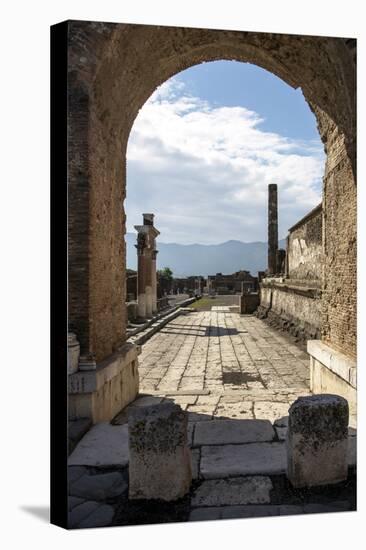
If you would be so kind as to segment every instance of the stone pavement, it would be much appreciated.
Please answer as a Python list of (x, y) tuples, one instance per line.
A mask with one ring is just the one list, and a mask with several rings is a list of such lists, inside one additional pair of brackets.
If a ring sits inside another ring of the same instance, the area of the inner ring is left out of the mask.
[[(294, 490), (286, 478), (287, 459), (285, 445), (289, 405), (299, 396), (309, 394), (309, 360), (307, 354), (282, 335), (255, 317), (239, 315), (225, 310), (212, 310), (208, 312), (189, 312), (173, 320), (144, 344), (139, 358), (140, 396), (115, 418), (112, 424), (102, 423), (95, 426), (86, 434), (69, 458), (69, 469), (74, 477), (80, 467), (87, 468), (81, 486), (71, 484), (70, 520), (73, 527), (91, 526), (94, 520), (100, 525), (120, 525), (161, 522), (252, 517), (351, 510), (355, 508), (356, 429), (352, 418), (349, 433), (349, 456), (350, 476), (346, 483), (311, 491)], [(130, 411), (134, 408), (160, 403), (167, 400), (175, 401), (187, 412), (189, 440), (194, 481), (189, 495), (175, 503), (128, 500), (126, 481), (129, 457), (127, 422)], [(121, 478), (101, 477), (113, 471)], [(98, 500), (103, 492), (104, 502)], [(95, 480), (96, 488), (90, 485)]]
[(243, 316), (225, 311), (215, 310), (208, 312), (188, 313), (177, 318), (167, 325), (144, 345), (139, 360), (140, 392), (171, 397), (189, 412), (217, 417), (238, 418), (276, 418), (282, 412), (287, 412), (279, 403), (291, 403), (297, 396), (309, 393), (309, 356), (291, 342), (287, 336), (283, 336), (254, 316)]

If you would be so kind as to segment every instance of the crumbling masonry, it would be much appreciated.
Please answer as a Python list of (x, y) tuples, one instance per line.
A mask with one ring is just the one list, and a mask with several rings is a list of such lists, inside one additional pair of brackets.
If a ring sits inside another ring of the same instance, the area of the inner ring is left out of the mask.
[[(321, 337), (310, 351), (314, 376), (320, 390), (332, 384), (339, 392), (355, 390), (356, 330), (356, 188), (355, 175), (356, 125), (355, 90), (356, 42), (349, 39), (185, 28), (69, 21), (68, 26), (68, 200), (68, 274), (70, 330), (80, 343), (80, 354), (93, 360), (95, 370), (71, 373), (69, 377), (74, 402), (69, 414), (90, 414), (90, 409), (80, 407), (84, 399), (94, 403), (94, 420), (114, 412), (96, 413), (114, 387), (112, 400), (122, 408), (136, 390), (134, 371), (137, 361), (137, 350), (126, 349), (125, 216), (123, 205), (126, 189), (126, 149), (130, 131), (139, 110), (157, 87), (178, 72), (201, 62), (228, 59), (253, 63), (271, 72), (295, 88), (300, 87), (317, 119), (319, 132), (327, 154), (323, 192), (323, 271), (321, 277)], [(118, 363), (118, 378), (115, 383), (116, 372), (112, 367)], [(107, 368), (108, 376), (101, 376), (102, 370)], [(339, 360), (334, 362), (335, 353), (339, 353)]]

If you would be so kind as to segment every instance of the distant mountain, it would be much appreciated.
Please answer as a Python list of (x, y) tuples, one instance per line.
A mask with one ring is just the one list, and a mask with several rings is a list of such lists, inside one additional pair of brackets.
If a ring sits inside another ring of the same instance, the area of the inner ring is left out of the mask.
[[(192, 275), (213, 275), (217, 273), (229, 274), (243, 269), (250, 271), (252, 275), (256, 275), (258, 271), (264, 271), (267, 266), (267, 258), (268, 250), (266, 242), (259, 242), (245, 243), (234, 239), (226, 242), (214, 245), (204, 245), (200, 244), (184, 245), (173, 243), (164, 243), (157, 241), (157, 247), (159, 251), (157, 258), (157, 266), (159, 270), (167, 266), (172, 269), (175, 277), (184, 277)], [(136, 235), (132, 233), (126, 233), (127, 267), (131, 269), (137, 269), (137, 254), (135, 246), (136, 242)], [(285, 239), (278, 242), (281, 249), (286, 247)]]

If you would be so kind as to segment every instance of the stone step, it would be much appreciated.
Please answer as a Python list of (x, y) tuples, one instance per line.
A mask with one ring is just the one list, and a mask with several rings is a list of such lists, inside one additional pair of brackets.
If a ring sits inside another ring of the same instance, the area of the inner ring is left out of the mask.
[(286, 448), (284, 443), (278, 442), (268, 443), (254, 443), (234, 445), (201, 446), (201, 459), (200, 470), (201, 476), (205, 479), (219, 479), (236, 476), (257, 475), (279, 475), (285, 473), (287, 465)]
[(193, 446), (234, 444), (260, 442), (268, 442), (273, 440), (276, 434), (271, 423), (265, 420), (213, 420), (210, 422), (198, 422), (195, 428), (193, 442)]

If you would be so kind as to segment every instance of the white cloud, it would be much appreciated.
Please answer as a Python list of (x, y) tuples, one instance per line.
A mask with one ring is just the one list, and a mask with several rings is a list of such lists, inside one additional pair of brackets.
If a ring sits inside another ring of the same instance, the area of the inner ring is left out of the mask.
[(267, 185), (273, 182), (278, 184), (279, 204), (280, 236), (285, 236), (287, 229), (309, 210), (320, 202), (324, 155), (321, 142), (293, 140), (272, 132), (266, 132), (261, 129), (262, 118), (259, 114), (240, 106), (232, 107), (215, 106), (200, 98), (188, 94), (179, 79), (173, 78), (158, 88), (141, 110), (131, 132), (127, 154), (127, 199), (126, 204), (128, 231), (133, 231), (133, 225), (140, 222), (142, 211), (153, 211), (156, 215), (156, 226), (161, 229), (160, 241), (187, 243), (216, 243), (231, 239), (247, 241), (266, 240)]

